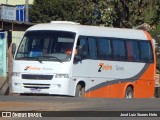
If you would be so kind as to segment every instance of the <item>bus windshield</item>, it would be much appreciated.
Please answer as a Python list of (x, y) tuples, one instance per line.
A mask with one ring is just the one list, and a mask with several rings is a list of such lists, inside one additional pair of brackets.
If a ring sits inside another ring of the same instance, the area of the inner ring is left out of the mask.
[[(48, 61), (53, 61), (62, 62), (69, 61), (71, 57), (72, 50), (75, 37), (75, 33), (71, 32), (61, 31), (50, 31), (43, 30), (39, 31), (30, 31), (26, 32), (20, 44), (15, 57), (16, 60), (29, 60)], [(71, 52), (68, 52), (69, 51)]]

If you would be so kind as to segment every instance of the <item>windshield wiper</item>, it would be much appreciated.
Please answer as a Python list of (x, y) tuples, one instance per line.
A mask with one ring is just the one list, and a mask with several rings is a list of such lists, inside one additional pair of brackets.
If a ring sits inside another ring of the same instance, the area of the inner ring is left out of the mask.
[(35, 60), (40, 62), (41, 64), (43, 60), (41, 59), (46, 58), (51, 59), (55, 59), (61, 63), (62, 63), (62, 61), (56, 57), (54, 56), (41, 56), (37, 57), (25, 57), (17, 58), (17, 60)]
[(39, 56), (41, 57), (37, 57), (37, 60), (41, 62), (42, 60), (40, 59), (46, 58), (51, 59), (55, 59), (61, 63), (62, 63), (62, 61), (56, 57), (54, 56)]
[(20, 57), (22, 58), (17, 58), (17, 60), (35, 60), (40, 62), (41, 63), (43, 62), (41, 61), (36, 57)]
[(18, 58), (15, 59), (19, 60), (28, 60), (35, 59), (35, 57), (22, 57)]

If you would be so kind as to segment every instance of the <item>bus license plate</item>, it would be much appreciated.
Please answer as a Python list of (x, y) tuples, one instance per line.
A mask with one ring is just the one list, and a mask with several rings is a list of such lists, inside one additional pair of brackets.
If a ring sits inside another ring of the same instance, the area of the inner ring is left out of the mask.
[(40, 93), (41, 91), (41, 89), (32, 88), (30, 89), (31, 93)]

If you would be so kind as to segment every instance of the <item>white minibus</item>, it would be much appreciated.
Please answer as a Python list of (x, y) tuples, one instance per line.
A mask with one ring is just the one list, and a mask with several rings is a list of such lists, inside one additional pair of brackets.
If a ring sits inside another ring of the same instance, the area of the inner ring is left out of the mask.
[(81, 25), (73, 22), (57, 21), (52, 21), (54, 22), (35, 25), (27, 29), (17, 49), (13, 43), (12, 47), (12, 51), (14, 55), (13, 63), (12, 84), (12, 93), (21, 94), (26, 94), (30, 93), (37, 94), (42, 94), (63, 95), (80, 97), (111, 98), (149, 98), (154, 97), (154, 83), (156, 64), (152, 40), (151, 36), (146, 31), (140, 30), (130, 29), (114, 28), (93, 26)]

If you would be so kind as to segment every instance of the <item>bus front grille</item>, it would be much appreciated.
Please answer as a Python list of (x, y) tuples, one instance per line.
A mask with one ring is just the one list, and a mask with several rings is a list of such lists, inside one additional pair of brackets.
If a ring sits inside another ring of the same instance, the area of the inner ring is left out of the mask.
[(33, 84), (25, 83), (22, 85), (26, 88), (30, 88), (41, 89), (49, 89), (50, 85), (51, 84)]

